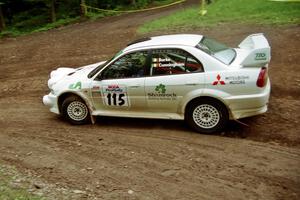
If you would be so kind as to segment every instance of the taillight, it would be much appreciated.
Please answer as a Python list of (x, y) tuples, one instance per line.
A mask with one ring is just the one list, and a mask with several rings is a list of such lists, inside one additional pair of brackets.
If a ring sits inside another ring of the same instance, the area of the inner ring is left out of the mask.
[(256, 85), (259, 87), (264, 87), (266, 85), (268, 78), (268, 69), (266, 67), (262, 67), (257, 80)]

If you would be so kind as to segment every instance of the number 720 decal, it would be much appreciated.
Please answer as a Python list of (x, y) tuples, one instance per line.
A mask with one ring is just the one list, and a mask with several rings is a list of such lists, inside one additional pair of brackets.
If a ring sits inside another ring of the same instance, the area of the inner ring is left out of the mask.
[(126, 87), (118, 85), (106, 85), (108, 86), (103, 86), (102, 89), (103, 98), (105, 105), (110, 106), (123, 106), (127, 107), (129, 106), (127, 92)]

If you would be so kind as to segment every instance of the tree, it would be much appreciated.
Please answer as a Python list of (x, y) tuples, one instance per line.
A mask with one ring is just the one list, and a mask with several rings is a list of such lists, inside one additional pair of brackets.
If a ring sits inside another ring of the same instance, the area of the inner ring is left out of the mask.
[(85, 0), (81, 0), (81, 5), (80, 3), (81, 10), (81, 14), (80, 12), (81, 16), (86, 17), (87, 13), (87, 10), (85, 6), (86, 4), (85, 5)]
[(5, 23), (3, 15), (2, 8), (3, 3), (0, 2), (0, 32), (4, 30), (5, 28)]
[(43, 2), (50, 10), (50, 18), (51, 22), (55, 22), (56, 20), (56, 11), (55, 6), (56, 4), (56, 0), (27, 0), (27, 1), (35, 3), (39, 2)]
[(51, 0), (49, 1), (48, 2), (48, 6), (50, 4), (51, 18), (51, 22), (55, 22), (56, 20), (56, 15), (55, 6), (56, 0)]

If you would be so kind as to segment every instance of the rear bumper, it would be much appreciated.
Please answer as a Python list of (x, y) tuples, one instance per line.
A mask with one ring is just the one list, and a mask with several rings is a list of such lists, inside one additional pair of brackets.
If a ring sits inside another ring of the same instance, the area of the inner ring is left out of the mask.
[(253, 116), (265, 113), (266, 112), (268, 108), (266, 104), (265, 106), (259, 108), (249, 109), (239, 110), (235, 110), (231, 112), (231, 119), (237, 119)]
[(59, 110), (57, 104), (57, 96), (56, 96), (51, 93), (50, 93), (47, 95), (43, 96), (43, 104), (49, 107), (50, 107), (50, 111), (54, 113), (59, 114)]
[(268, 82), (264, 89), (259, 94), (247, 95), (242, 95), (238, 96), (230, 97), (226, 99), (225, 100), (228, 106), (230, 111), (231, 111), (230, 116), (231, 119), (238, 119), (252, 116), (264, 113), (267, 111), (270, 94), (271, 88), (270, 81), (268, 81)]

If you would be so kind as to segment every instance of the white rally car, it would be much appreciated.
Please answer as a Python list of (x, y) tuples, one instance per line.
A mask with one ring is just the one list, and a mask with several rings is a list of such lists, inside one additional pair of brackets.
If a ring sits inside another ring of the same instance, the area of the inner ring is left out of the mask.
[(238, 48), (230, 48), (214, 40), (201, 35), (183, 34), (144, 38), (133, 42), (108, 61), (98, 63), (75, 69), (71, 68), (59, 68), (51, 72), (48, 84), (51, 92), (43, 97), (43, 103), (50, 107), (50, 111), (62, 115), (73, 124), (81, 124), (89, 122), (95, 123), (95, 116), (107, 116), (153, 118), (184, 120), (193, 128), (199, 132), (209, 133), (221, 130), (226, 124), (229, 119), (237, 119), (252, 116), (266, 112), (270, 93), (270, 83), (268, 75), (268, 64), (270, 60), (270, 47), (267, 40), (263, 34), (254, 34), (249, 36), (240, 43)]

